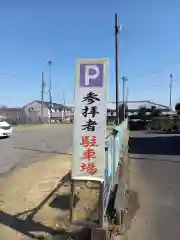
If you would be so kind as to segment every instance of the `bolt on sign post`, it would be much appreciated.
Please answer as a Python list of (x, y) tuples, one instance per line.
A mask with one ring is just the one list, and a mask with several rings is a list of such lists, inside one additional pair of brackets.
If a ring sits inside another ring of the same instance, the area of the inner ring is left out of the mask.
[(78, 60), (76, 67), (75, 99), (74, 127), (73, 151), (72, 174), (72, 179), (77, 180), (93, 180), (102, 181), (104, 180), (105, 162), (105, 147), (106, 127), (107, 105), (107, 71), (108, 59), (88, 59), (86, 60)]
[[(71, 178), (72, 180), (72, 196), (76, 194), (75, 185), (79, 182), (87, 182), (93, 184), (99, 184), (99, 192), (102, 192), (102, 185), (105, 179), (105, 144), (106, 130), (107, 108), (107, 90), (108, 76), (107, 72), (108, 68), (108, 59), (86, 59), (82, 60), (77, 60), (76, 67), (75, 97), (74, 125), (73, 146), (73, 154)], [(71, 210), (71, 222), (80, 222), (84, 225), (86, 221), (85, 219), (78, 219), (72, 216), (76, 215), (73, 205), (73, 197), (72, 197)], [(95, 194), (87, 193), (86, 194), (89, 198), (95, 196)], [(81, 215), (82, 216), (83, 202), (80, 207)], [(102, 201), (100, 194), (98, 199), (99, 203)], [(100, 209), (98, 217), (102, 212)]]

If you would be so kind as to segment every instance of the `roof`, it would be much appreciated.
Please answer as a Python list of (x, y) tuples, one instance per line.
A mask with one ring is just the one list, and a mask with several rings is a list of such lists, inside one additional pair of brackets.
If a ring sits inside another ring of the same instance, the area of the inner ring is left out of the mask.
[[(151, 109), (152, 106), (154, 106), (158, 109), (165, 110), (170, 110), (169, 107), (164, 105), (153, 102), (148, 100), (143, 100), (145, 101), (128, 101), (127, 103), (129, 111), (130, 110), (134, 110), (138, 109), (142, 106), (148, 109)], [(109, 102), (108, 105), (108, 109), (115, 110), (116, 108), (116, 102)], [(122, 101), (120, 101), (119, 104), (122, 104)]]
[[(68, 109), (69, 107), (65, 105), (53, 102), (52, 105), (54, 109), (63, 109), (64, 108)], [(36, 100), (33, 101), (29, 103), (22, 107), (24, 108), (29, 105), (36, 102), (40, 104), (42, 104), (42, 101)], [(46, 101), (45, 100), (43, 104), (45, 105), (43, 106), (49, 107), (50, 105), (50, 103)]]
[[(54, 109), (64, 108), (65, 106), (61, 104), (52, 102), (52, 105)], [(44, 106), (49, 107), (50, 105), (50, 103), (46, 101), (44, 101)], [(41, 104), (43, 102), (41, 101), (36, 101)]]
[(22, 111), (24, 109), (19, 107), (11, 108), (6, 107), (8, 108), (6, 108), (2, 107), (4, 108), (0, 108), (0, 111)]

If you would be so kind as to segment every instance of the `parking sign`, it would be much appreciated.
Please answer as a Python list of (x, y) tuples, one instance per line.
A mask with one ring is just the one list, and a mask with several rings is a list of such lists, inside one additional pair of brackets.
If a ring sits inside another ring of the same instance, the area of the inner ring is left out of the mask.
[(86, 60), (78, 60), (76, 66), (75, 102), (74, 123), (73, 150), (72, 175), (72, 179), (93, 180), (97, 180), (104, 181), (105, 161), (105, 147), (106, 127), (107, 105), (107, 71), (108, 59), (88, 59)]

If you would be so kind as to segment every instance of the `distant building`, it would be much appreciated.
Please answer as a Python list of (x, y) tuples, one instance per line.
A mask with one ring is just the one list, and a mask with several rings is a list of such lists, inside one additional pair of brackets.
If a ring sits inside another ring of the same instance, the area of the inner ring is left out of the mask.
[[(0, 110), (0, 116), (4, 118), (11, 124), (24, 124), (28, 123), (31, 124), (36, 123), (40, 123), (42, 119), (41, 118), (41, 105), (42, 105), (41, 101), (36, 100), (29, 103), (22, 107), (16, 108), (1, 107)], [(52, 103), (52, 120), (56, 121), (67, 120), (71, 120), (73, 117), (73, 108), (69, 106), (64, 106), (66, 105), (56, 103)], [(43, 113), (43, 121), (48, 122), (50, 118), (50, 106), (49, 102), (44, 102)]]
[[(131, 114), (137, 113), (140, 107), (145, 107), (147, 110), (151, 111), (153, 107), (163, 112), (169, 112), (170, 110), (170, 108), (168, 106), (156, 103), (148, 100), (143, 100), (145, 101), (129, 101), (127, 102), (128, 112), (129, 116)], [(107, 106), (108, 110), (108, 116), (115, 116), (116, 114), (116, 102), (109, 102)], [(119, 105), (123, 103), (120, 100)]]
[[(128, 111), (128, 115), (130, 115), (138, 112), (140, 107), (144, 107), (148, 110), (147, 111), (149, 110), (149, 112), (153, 109), (151, 108), (155, 108), (159, 110), (163, 113), (170, 112), (171, 110), (168, 106), (156, 103), (149, 100), (145, 100), (143, 101), (128, 101), (127, 103)], [(107, 105), (107, 116), (112, 116), (110, 117), (116, 116), (116, 102), (108, 102)], [(123, 104), (122, 103), (122, 101), (119, 101), (119, 105)], [(71, 109), (73, 109), (73, 105), (71, 105)]]
[[(35, 101), (33, 101), (27, 104), (23, 107), (26, 117), (26, 122), (29, 123), (36, 123), (41, 121), (41, 110), (42, 102), (37, 100)], [(56, 103), (52, 103), (52, 109), (51, 107), (52, 113), (52, 120), (60, 121), (64, 119), (68, 119), (69, 121), (72, 117), (73, 119), (73, 108), (66, 106), (62, 104)], [(44, 102), (43, 105), (43, 120), (45, 121), (49, 121), (50, 117), (50, 106), (49, 102)]]
[[(37, 100), (35, 100), (31, 102), (22, 107), (16, 108), (0, 107), (0, 116), (4, 117), (5, 118), (12, 124), (16, 124), (35, 123), (41, 122), (41, 108), (42, 102)], [(150, 101), (146, 100), (148, 101), (129, 101), (127, 102), (128, 110), (128, 114), (130, 115), (138, 112), (139, 108), (143, 106), (144, 107), (148, 110), (150, 111), (154, 107), (159, 110), (163, 113), (170, 112), (170, 108), (167, 106)], [(52, 103), (52, 120), (59, 121), (66, 119), (69, 120), (74, 118), (74, 108), (72, 105), (70, 106), (57, 103)], [(107, 114), (108, 118), (113, 120), (114, 121), (116, 114), (116, 103), (114, 102), (108, 102), (107, 107)], [(45, 121), (49, 121), (50, 117), (50, 107), (49, 102), (44, 101), (43, 116), (43, 120)], [(123, 103), (119, 102), (119, 105)]]
[(11, 124), (15, 124), (24, 123), (26, 120), (25, 112), (24, 112), (23, 108), (19, 107), (17, 108), (13, 108), (4, 107), (0, 108), (0, 116), (5, 119)]

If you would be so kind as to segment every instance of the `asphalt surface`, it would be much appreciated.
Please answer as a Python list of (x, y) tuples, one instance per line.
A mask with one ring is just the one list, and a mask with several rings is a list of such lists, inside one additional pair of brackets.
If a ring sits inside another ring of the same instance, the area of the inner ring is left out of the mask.
[[(73, 139), (73, 125), (69, 124), (63, 124), (61, 125), (48, 125), (43, 127), (26, 129), (24, 130), (18, 130), (14, 129), (13, 133), (11, 138), (0, 139), (0, 174), (4, 174), (15, 167), (20, 166), (26, 166), (36, 161), (42, 160), (58, 154), (65, 153), (72, 147)], [(112, 126), (108, 126), (107, 131), (107, 135), (112, 130)]]
[(139, 192), (140, 209), (138, 210), (136, 219), (134, 221), (134, 229), (132, 236), (132, 240), (179, 240), (180, 238), (180, 134), (169, 134), (157, 133), (159, 134), (137, 131), (131, 132), (130, 149), (132, 164), (132, 168), (136, 169), (134, 173), (132, 181), (138, 181), (135, 184)]
[(50, 125), (45, 127), (34, 128), (23, 130), (14, 130), (11, 138), (4, 139), (0, 139), (0, 174), (6, 173), (8, 171), (17, 166), (26, 166), (36, 161), (45, 159), (57, 154), (66, 153), (72, 145), (72, 136), (73, 130), (72, 132), (73, 125), (64, 124), (62, 125)]

